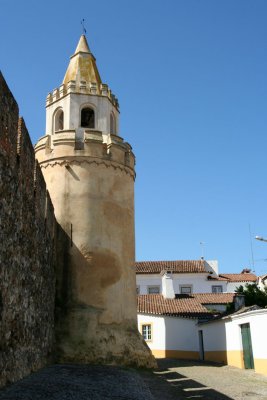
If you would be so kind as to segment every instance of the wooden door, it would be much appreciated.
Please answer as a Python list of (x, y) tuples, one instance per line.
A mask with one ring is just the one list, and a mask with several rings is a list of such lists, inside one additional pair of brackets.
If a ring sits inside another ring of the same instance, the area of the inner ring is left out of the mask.
[(248, 323), (240, 325), (241, 329), (242, 342), (243, 348), (243, 353), (244, 365), (246, 369), (254, 369), (254, 363), (252, 346), (250, 330), (250, 325), (251, 324)]

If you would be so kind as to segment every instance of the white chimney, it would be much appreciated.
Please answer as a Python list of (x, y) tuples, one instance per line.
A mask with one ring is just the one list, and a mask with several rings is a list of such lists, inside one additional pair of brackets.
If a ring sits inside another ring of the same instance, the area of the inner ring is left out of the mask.
[(162, 294), (165, 299), (174, 299), (175, 297), (174, 289), (173, 286), (173, 282), (172, 273), (170, 272), (164, 272), (162, 276)]
[(218, 268), (218, 261), (216, 260), (206, 260), (204, 261), (205, 269), (208, 271), (206, 272), (212, 273), (215, 275), (213, 276), (218, 276), (219, 273)]

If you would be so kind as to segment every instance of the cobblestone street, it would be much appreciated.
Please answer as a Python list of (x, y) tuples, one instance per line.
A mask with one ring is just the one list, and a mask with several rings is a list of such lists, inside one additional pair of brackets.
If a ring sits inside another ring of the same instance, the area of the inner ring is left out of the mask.
[(175, 360), (165, 359), (167, 360), (158, 360), (158, 370), (153, 371), (127, 369), (111, 366), (61, 365), (54, 365), (43, 369), (4, 389), (0, 393), (0, 400), (106, 400), (177, 400), (182, 399), (225, 400), (267, 400), (267, 377), (255, 373), (251, 370), (241, 370), (236, 368), (209, 363), (203, 363), (195, 361)]
[(252, 370), (243, 370), (228, 366), (202, 362), (181, 360), (162, 359), (158, 361), (159, 370), (153, 373), (153, 378), (151, 373), (144, 372), (143, 377), (145, 382), (149, 387), (152, 394), (155, 400), (199, 399), (212, 400), (267, 400), (267, 377), (256, 373)]
[(149, 390), (145, 385), (141, 376), (133, 370), (129, 370), (111, 366), (62, 365), (55, 365), (43, 369), (12, 385), (0, 393), (0, 400), (154, 400)]

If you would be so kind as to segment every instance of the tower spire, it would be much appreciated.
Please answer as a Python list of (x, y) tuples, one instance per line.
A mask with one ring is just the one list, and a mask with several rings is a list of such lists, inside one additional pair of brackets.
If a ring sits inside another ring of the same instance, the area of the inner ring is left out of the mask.
[(82, 34), (80, 38), (74, 54), (75, 55), (80, 52), (82, 52), (92, 54), (87, 41), (85, 34)]
[(80, 38), (74, 54), (70, 59), (70, 62), (66, 72), (62, 83), (67, 85), (69, 81), (74, 81), (79, 85), (81, 81), (88, 83), (96, 83), (98, 91), (99, 92), (102, 81), (97, 68), (96, 61), (90, 49), (85, 35), (83, 33)]

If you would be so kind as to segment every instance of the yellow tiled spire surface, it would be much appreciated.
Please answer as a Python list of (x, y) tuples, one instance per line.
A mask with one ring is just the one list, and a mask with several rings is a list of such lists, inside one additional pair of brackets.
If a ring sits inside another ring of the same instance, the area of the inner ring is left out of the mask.
[(63, 84), (66, 84), (71, 81), (81, 82), (83, 81), (87, 83), (96, 83), (99, 90), (102, 82), (97, 68), (95, 58), (91, 52), (87, 41), (85, 35), (82, 35), (76, 48), (74, 55), (71, 57), (70, 62), (63, 80)]

